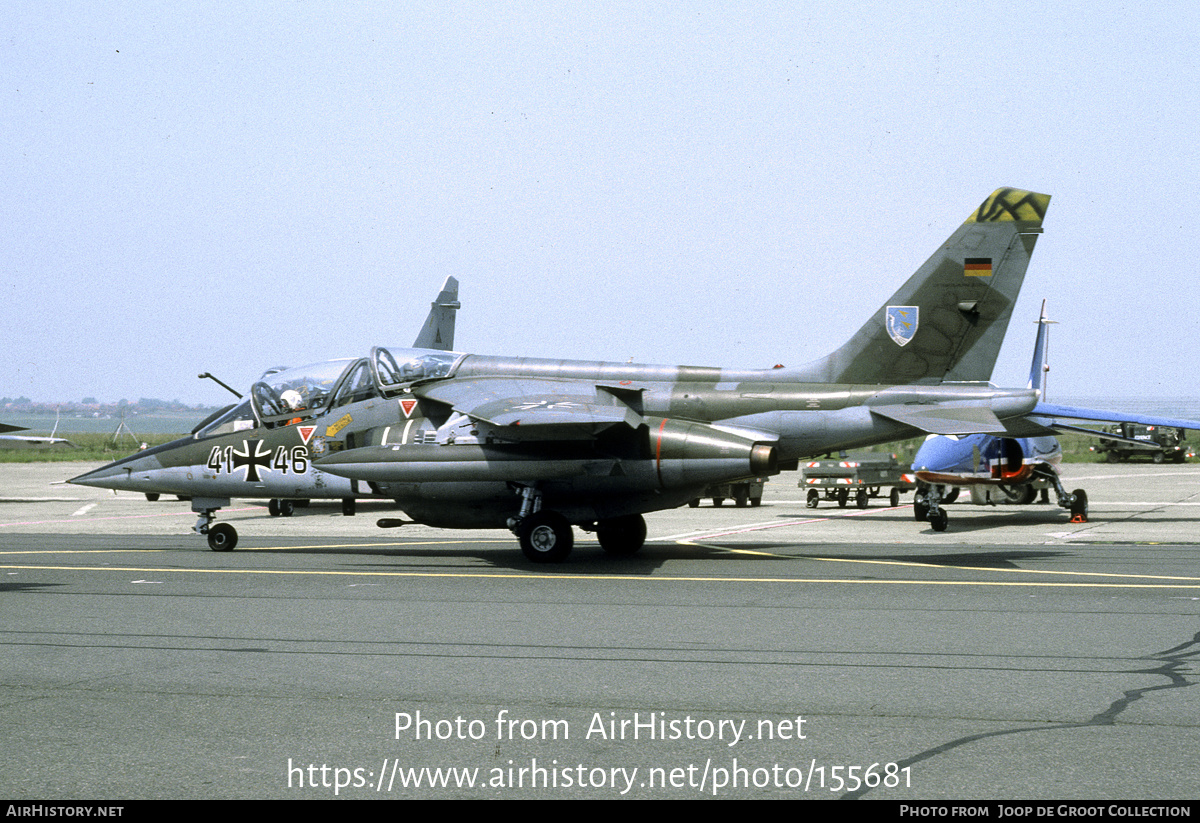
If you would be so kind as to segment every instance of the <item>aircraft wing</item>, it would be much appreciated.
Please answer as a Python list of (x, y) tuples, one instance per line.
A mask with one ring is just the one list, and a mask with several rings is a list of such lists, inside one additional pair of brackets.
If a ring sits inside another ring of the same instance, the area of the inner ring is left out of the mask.
[(944, 404), (896, 404), (869, 407), (873, 413), (931, 434), (946, 435), (956, 435), (986, 433), (1003, 433), (1007, 429), (991, 409), (985, 407)]
[(1055, 422), (1052, 426), (1055, 431), (1081, 434), (1095, 437), (1104, 440), (1125, 442), (1135, 446), (1152, 449), (1158, 448), (1158, 444), (1151, 441), (1141, 440), (1121, 435), (1080, 426), (1076, 426)]
[(597, 384), (590, 393), (582, 393), (586, 386), (577, 382), (533, 379), (480, 377), (436, 382), (417, 386), (413, 391), (419, 397), (441, 403), (475, 420), (503, 430), (503, 436), (512, 439), (558, 439), (589, 438), (613, 426), (624, 425), (635, 430), (642, 422), (641, 416), (620, 397)]
[(1057, 418), (1064, 418), (1109, 423), (1131, 423), (1154, 426), (1200, 430), (1200, 421), (1119, 412), (1108, 410), (1098, 410), (1076, 407), (1039, 403), (1029, 415), (1040, 418), (1039, 422), (1057, 429), (1099, 435), (1100, 433), (1084, 428), (1077, 428), (1057, 422)]
[(27, 430), (27, 427), (18, 426), (0, 423), (0, 433), (6, 433), (10, 432), (23, 431)]

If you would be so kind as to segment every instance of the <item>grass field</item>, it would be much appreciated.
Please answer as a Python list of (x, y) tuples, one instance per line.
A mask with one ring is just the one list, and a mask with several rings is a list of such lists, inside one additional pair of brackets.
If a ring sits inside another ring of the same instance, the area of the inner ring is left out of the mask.
[(149, 446), (159, 445), (184, 436), (177, 434), (162, 434), (144, 435), (136, 441), (126, 434), (115, 440), (112, 434), (86, 433), (71, 433), (63, 435), (77, 448), (19, 449), (0, 449), (0, 463), (56, 462), (77, 461), (112, 461), (136, 452), (143, 441)]

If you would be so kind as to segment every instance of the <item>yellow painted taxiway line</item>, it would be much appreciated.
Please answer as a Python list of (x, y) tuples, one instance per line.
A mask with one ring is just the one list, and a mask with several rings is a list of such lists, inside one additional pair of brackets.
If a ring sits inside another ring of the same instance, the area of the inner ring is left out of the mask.
[[(643, 575), (497, 572), (458, 572), (244, 569), (191, 569), (129, 566), (9, 565), (0, 565), (0, 570), (29, 571), (93, 571), (130, 573), (283, 576), (399, 578), (521, 579), (579, 583), (598, 580), (609, 581), (662, 583), (701, 582), (705, 583), (816, 584), (1012, 587), (1146, 589), (1200, 589), (1200, 578), (1163, 578), (1194, 581), (1189, 583), (1141, 583), (1041, 581), (927, 580), (873, 580), (838, 578), (780, 577)], [(866, 563), (963, 570), (959, 567), (896, 563), (885, 561), (853, 561)], [(1029, 570), (969, 569), (994, 573)], [(825, 562), (842, 562), (835, 559), (803, 558)]]

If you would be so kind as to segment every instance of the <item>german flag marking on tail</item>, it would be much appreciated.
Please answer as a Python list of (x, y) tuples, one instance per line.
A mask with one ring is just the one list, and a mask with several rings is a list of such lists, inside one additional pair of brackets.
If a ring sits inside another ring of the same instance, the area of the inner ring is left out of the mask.
[(964, 261), (964, 275), (970, 277), (986, 277), (992, 275), (992, 258), (966, 258)]

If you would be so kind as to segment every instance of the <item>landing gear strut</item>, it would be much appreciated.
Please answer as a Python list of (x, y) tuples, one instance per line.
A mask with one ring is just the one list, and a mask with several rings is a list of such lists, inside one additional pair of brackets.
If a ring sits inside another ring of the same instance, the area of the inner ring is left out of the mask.
[[(574, 538), (571, 524), (561, 513), (542, 508), (543, 499), (541, 491), (534, 485), (523, 485), (516, 488), (522, 498), (519, 514), (508, 521), (509, 527), (518, 538), (522, 551), (527, 559), (535, 563), (555, 563), (564, 561), (573, 549)], [(647, 531), (644, 517), (640, 514), (629, 514), (580, 525), (584, 530), (595, 532), (603, 550), (613, 557), (626, 557), (637, 553), (644, 545)]]
[(1077, 489), (1072, 492), (1068, 493), (1062, 484), (1057, 473), (1052, 468), (1037, 466), (1034, 471), (1036, 476), (1046, 479), (1053, 487), (1055, 491), (1058, 505), (1069, 510), (1071, 516), (1070, 523), (1088, 523), (1088, 499), (1086, 491), (1082, 489)]

